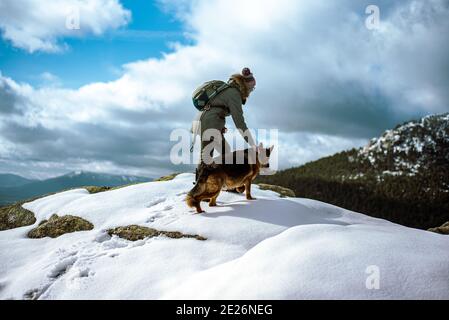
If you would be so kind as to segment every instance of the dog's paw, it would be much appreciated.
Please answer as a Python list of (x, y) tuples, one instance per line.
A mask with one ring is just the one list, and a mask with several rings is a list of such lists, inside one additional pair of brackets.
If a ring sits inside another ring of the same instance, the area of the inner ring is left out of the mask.
[(257, 200), (257, 198), (252, 197), (248, 197), (245, 199), (250, 200)]

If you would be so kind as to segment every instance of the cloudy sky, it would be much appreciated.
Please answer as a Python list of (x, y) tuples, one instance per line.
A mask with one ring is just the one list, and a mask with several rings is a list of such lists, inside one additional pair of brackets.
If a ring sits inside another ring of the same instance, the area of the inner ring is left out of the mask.
[[(279, 129), (279, 163), (282, 168), (298, 165), (341, 150), (365, 144), (369, 139), (398, 124), (427, 114), (449, 112), (449, 0), (380, 0), (376, 1), (346, 0), (256, 1), (244, 0), (171, 1), (123, 0), (0, 0), (0, 172), (8, 172), (34, 178), (44, 178), (79, 170), (154, 176), (192, 168), (188, 166), (178, 167), (169, 161), (169, 152), (175, 143), (170, 141), (170, 131), (179, 128), (188, 129), (196, 111), (191, 104), (191, 93), (199, 83), (212, 79), (224, 79), (248, 65), (257, 79), (257, 87), (244, 109), (249, 128)], [(375, 29), (366, 27), (367, 5), (377, 5), (380, 13), (380, 22)], [(229, 118), (227, 127), (234, 127)]]

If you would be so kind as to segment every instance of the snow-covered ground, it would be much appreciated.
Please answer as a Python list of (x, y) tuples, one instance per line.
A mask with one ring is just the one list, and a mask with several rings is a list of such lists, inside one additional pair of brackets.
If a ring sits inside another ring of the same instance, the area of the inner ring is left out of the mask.
[[(253, 188), (253, 194), (259, 200), (247, 201), (244, 196), (223, 192), (218, 199), (218, 207), (210, 208), (204, 203), (205, 214), (197, 215), (183, 201), (188, 190), (192, 187), (193, 174), (181, 174), (171, 181), (145, 183), (93, 195), (82, 189), (64, 192), (26, 203), (24, 207), (34, 212), (37, 219), (36, 225), (0, 232), (0, 299), (38, 298), (43, 299), (315, 299), (411, 299), (416, 298), (449, 299), (449, 236), (409, 228), (349, 211), (317, 201), (295, 198), (279, 198), (276, 193)], [(93, 230), (66, 234), (57, 238), (29, 239), (25, 235), (43, 219), (47, 219), (54, 213), (61, 215), (69, 214), (82, 217), (96, 225)], [(106, 235), (106, 228), (137, 224), (162, 230), (177, 231), (207, 237), (206, 241), (191, 239), (173, 239), (162, 236), (134, 242)]]

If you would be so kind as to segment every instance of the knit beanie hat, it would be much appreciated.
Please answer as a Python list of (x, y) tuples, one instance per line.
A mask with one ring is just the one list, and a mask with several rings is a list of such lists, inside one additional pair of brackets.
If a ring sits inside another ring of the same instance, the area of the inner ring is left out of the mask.
[(249, 88), (254, 88), (256, 84), (256, 81), (253, 75), (248, 67), (246, 67), (242, 69), (242, 75), (244, 79), (244, 80)]

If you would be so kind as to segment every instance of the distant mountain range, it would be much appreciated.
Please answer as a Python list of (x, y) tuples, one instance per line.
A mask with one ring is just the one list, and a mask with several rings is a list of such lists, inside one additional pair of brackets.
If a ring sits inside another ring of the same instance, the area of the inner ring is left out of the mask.
[(0, 188), (5, 187), (16, 187), (21, 186), (35, 181), (37, 180), (33, 180), (22, 177), (18, 175), (12, 174), (0, 174)]
[(115, 175), (82, 171), (75, 171), (61, 176), (44, 180), (30, 180), (17, 175), (9, 174), (0, 174), (0, 206), (12, 203), (17, 201), (34, 197), (45, 194), (83, 186), (107, 186), (111, 187), (135, 183), (151, 181), (153, 179), (143, 177), (123, 175)]
[(372, 139), (367, 146), (338, 153), (298, 167), (281, 171), (272, 176), (263, 176), (258, 178), (258, 182), (276, 184), (293, 189), (298, 197), (307, 197), (334, 204), (345, 208), (413, 227), (428, 229), (449, 221), (449, 113), (439, 115), (431, 115), (416, 121), (409, 121), (385, 132), (381, 137)]

